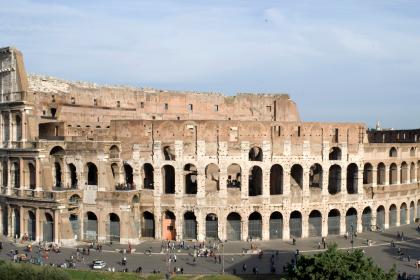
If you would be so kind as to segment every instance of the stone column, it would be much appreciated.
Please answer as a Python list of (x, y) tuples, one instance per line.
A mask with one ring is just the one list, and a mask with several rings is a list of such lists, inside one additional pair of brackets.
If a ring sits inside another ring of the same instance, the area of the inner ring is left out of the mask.
[(265, 169), (263, 165), (262, 172), (263, 178), (262, 195), (265, 198), (269, 198), (270, 196), (270, 167), (266, 168)]
[(400, 221), (400, 209), (397, 205), (396, 210), (397, 214), (395, 215), (397, 216), (396, 219), (396, 225), (397, 227), (400, 226), (401, 222)]
[(323, 197), (328, 199), (329, 193), (328, 189), (329, 173), (329, 168), (328, 170), (327, 166), (323, 166), (322, 183), (322, 195)]
[[(19, 187), (22, 191), (26, 186), (25, 185), (24, 166), (24, 160), (21, 158), (19, 158)], [(20, 194), (21, 197), (23, 194), (23, 190)]]
[(22, 148), (25, 148), (25, 144), (27, 140), (26, 137), (27, 136), (26, 129), (27, 125), (26, 124), (26, 114), (25, 109), (22, 109), (20, 110), (21, 114), (21, 127), (22, 131), (21, 132), (21, 136)]
[(389, 165), (385, 165), (385, 170), (384, 174), (385, 176), (384, 185), (386, 186), (390, 184), (389, 179), (389, 175), (390, 169), (389, 171), (390, 166)]
[(206, 181), (205, 174), (205, 168), (203, 169), (198, 169), (199, 171), (197, 177), (197, 198), (204, 198), (205, 196), (205, 179)]
[(107, 239), (108, 232), (107, 231), (107, 224), (108, 218), (106, 214), (104, 213), (99, 213), (101, 214), (97, 215), (98, 220), (97, 231), (97, 241), (101, 242), (105, 242)]
[(35, 177), (36, 175), (35, 184), (35, 189), (36, 191), (40, 191), (42, 190), (41, 181), (41, 175), (40, 162), (39, 158), (36, 158), (35, 161)]
[(218, 233), (219, 239), (223, 241), (227, 239), (226, 232), (226, 218), (223, 216), (218, 216)]
[(176, 240), (182, 240), (183, 238), (183, 226), (184, 218), (182, 212), (183, 211), (177, 211), (175, 212), (176, 214), (175, 226), (176, 230)]
[(227, 166), (226, 168), (223, 164), (223, 168), (219, 167), (220, 172), (219, 175), (219, 187), (220, 189), (219, 194), (220, 198), (226, 198), (227, 196), (227, 184), (226, 186), (227, 180)]
[(0, 225), (0, 235), (2, 235), (4, 231), (3, 228), (3, 214), (4, 216), (3, 212), (3, 208), (4, 207), (0, 206), (0, 220), (1, 218)]
[(0, 111), (0, 139), (1, 147), (4, 147), (4, 131), (5, 129), (4, 124), (4, 120), (3, 113), (4, 112)]
[(389, 212), (389, 207), (385, 207), (385, 204), (384, 206), (385, 210), (384, 219), (384, 229), (388, 229), (389, 227), (389, 216), (390, 210)]
[(41, 225), (40, 216), (40, 212), (39, 208), (36, 208), (35, 211), (35, 241), (38, 242), (41, 240), (40, 229)]
[(247, 240), (249, 236), (248, 235), (248, 215), (246, 216), (242, 216), (241, 224), (242, 230), (241, 228), (242, 236), (242, 240), (245, 241)]
[(396, 179), (396, 184), (403, 184), (401, 176), (401, 165), (399, 165), (397, 164)]
[(11, 111), (8, 111), (9, 119), (8, 126), (9, 134), (7, 147), (10, 148), (11, 148), (12, 144), (12, 142), (11, 144), (13, 136), (12, 125), (12, 115)]
[(290, 213), (286, 212), (283, 216), (283, 232), (282, 230), (283, 236), (283, 240), (289, 240), (290, 238)]
[[(361, 169), (359, 168), (357, 176), (358, 176), (357, 181), (357, 192), (356, 192), (357, 194), (363, 194), (363, 166)], [(362, 196), (360, 195), (359, 198), (360, 199), (362, 199)]]
[(289, 197), (290, 195), (290, 166), (287, 165), (283, 167), (283, 175), (284, 173), (283, 180), (283, 193), (284, 197)]
[(19, 215), (20, 221), (20, 238), (22, 238), (25, 232), (25, 215), (24, 211), (25, 213), (23, 206), (20, 206), (19, 209), (20, 217)]
[(324, 237), (328, 236), (328, 211), (322, 214), (322, 229), (321, 233), (322, 237)]
[(270, 239), (270, 235), (269, 218), (270, 216), (264, 213), (262, 213), (262, 240), (268, 240)]
[[(162, 238), (162, 213), (160, 207), (155, 207), (154, 215), (155, 227), (155, 239), (159, 239), (158, 240)], [(141, 225), (140, 226), (141, 228)]]
[(341, 215), (340, 216), (340, 235), (344, 235), (346, 232), (347, 231), (346, 226), (346, 211), (340, 211)]
[(8, 158), (6, 159), (7, 173), (7, 180), (4, 182), (3, 182), (7, 187), (7, 195), (11, 195), (12, 191), (11, 173), (11, 166), (10, 159)]
[(196, 213), (197, 231), (197, 241), (204, 241), (206, 236), (205, 231), (205, 218), (202, 217), (202, 215), (201, 211), (200, 211)]
[(377, 183), (378, 179), (377, 177), (378, 175), (377, 168), (378, 167), (374, 166), (372, 168), (372, 182), (371, 186), (374, 188), (377, 187)]
[(243, 168), (245, 167), (241, 166), (241, 198), (244, 199), (248, 199), (249, 195), (249, 171), (247, 167)]
[(302, 213), (302, 233), (301, 237), (303, 238), (307, 238), (309, 235), (309, 215), (305, 214), (307, 213)]
[(361, 233), (363, 231), (363, 227), (362, 222), (363, 222), (362, 217), (363, 210), (359, 211), (358, 212), (358, 213), (356, 221), (357, 225), (356, 226), (356, 231), (357, 233)]
[(55, 243), (59, 244), (60, 240), (60, 233), (61, 233), (59, 229), (60, 227), (61, 222), (60, 219), (60, 210), (54, 210), (54, 243)]

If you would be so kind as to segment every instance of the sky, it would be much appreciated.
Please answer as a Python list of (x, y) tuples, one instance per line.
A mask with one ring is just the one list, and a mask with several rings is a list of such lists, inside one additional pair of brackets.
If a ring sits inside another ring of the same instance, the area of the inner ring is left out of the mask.
[(68, 80), (164, 89), (219, 92), (230, 95), (240, 92), (288, 93), (297, 104), (302, 121), (362, 122), (373, 128), (378, 120), (384, 128), (420, 128), (420, 0), (382, 0), (298, 1), (194, 0), (112, 1), (86, 0), (58, 1), (0, 0), (0, 46), (12, 45), (23, 51), (27, 72), (52, 76)]

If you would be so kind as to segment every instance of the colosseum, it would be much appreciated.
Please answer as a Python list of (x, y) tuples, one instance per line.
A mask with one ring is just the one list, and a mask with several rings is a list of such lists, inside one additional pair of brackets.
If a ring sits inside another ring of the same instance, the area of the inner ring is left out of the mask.
[(301, 122), (296, 105), (287, 94), (256, 94), (242, 93), (229, 97), (218, 93), (182, 92), (118, 86), (102, 86), (80, 82), (70, 82), (46, 76), (26, 75), (22, 53), (14, 47), (0, 48), (0, 100), (1, 110), (0, 187), (0, 229), (4, 236), (20, 238), (24, 235), (35, 241), (48, 241), (70, 245), (80, 241), (114, 242), (136, 244), (146, 239), (181, 240), (199, 240), (214, 239), (227, 240), (307, 238), (384, 229), (412, 223), (420, 217), (420, 175), (419, 130), (369, 130), (364, 123), (335, 123)]

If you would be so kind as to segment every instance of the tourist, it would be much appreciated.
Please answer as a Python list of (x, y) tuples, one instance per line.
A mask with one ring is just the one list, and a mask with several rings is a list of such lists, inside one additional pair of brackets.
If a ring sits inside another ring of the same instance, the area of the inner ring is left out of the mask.
[(243, 264), (242, 269), (244, 274), (246, 272), (247, 268), (246, 264)]

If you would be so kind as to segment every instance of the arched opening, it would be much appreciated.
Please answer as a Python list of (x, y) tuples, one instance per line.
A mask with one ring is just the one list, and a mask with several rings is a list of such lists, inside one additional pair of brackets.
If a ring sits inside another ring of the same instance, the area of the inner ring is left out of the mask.
[(118, 164), (116, 163), (112, 163), (111, 166), (111, 170), (115, 185), (117, 186), (115, 187), (119, 186), (120, 183), (119, 176), (120, 173)]
[(196, 217), (194, 213), (190, 211), (189, 211), (184, 214), (183, 233), (183, 238), (185, 239), (189, 239), (193, 240), (197, 239), (197, 224)]
[(217, 215), (211, 213), (206, 216), (206, 238), (209, 239), (218, 239), (218, 219)]
[(8, 236), (9, 234), (8, 228), (9, 224), (9, 216), (8, 207), (4, 206), (0, 206), (2, 209), (1, 208), (2, 216), (2, 233), (4, 236)]
[(173, 150), (170, 146), (165, 146), (163, 147), (163, 151), (164, 159), (167, 160), (171, 160), (171, 161), (175, 160), (175, 154)]
[(405, 184), (408, 183), (408, 178), (409, 180), (408, 174), (409, 176), (408, 170), (408, 166), (406, 162), (402, 162), (400, 172), (400, 180), (401, 184)]
[(241, 188), (241, 167), (237, 164), (231, 164), (227, 169), (227, 187), (230, 188)]
[(301, 165), (297, 164), (296, 164), (292, 166), (291, 171), (291, 176), (290, 180), (291, 188), (298, 188), (301, 190), (303, 186), (303, 169)]
[(310, 213), (309, 218), (309, 233), (308, 231), (309, 237), (315, 237), (322, 236), (322, 217), (321, 213), (317, 210), (314, 210)]
[(396, 157), (398, 156), (397, 149), (394, 147), (392, 147), (389, 152), (389, 156), (392, 157)]
[(89, 211), (90, 212), (87, 212), (85, 216), (84, 227), (84, 240), (89, 241), (96, 241), (97, 239), (98, 225), (98, 221), (97, 217), (94, 213)]
[(262, 169), (258, 166), (254, 166), (250, 169), (249, 176), (249, 196), (255, 196), (262, 195)]
[(78, 183), (76, 168), (74, 164), (70, 163), (69, 165), (68, 163), (68, 168), (70, 176), (70, 181), (71, 185), (70, 187), (74, 189), (77, 189)]
[(164, 187), (164, 193), (167, 194), (174, 194), (175, 192), (175, 170), (173, 166), (169, 165), (164, 165), (162, 168), (162, 184)]
[(333, 209), (329, 211), (328, 216), (328, 235), (339, 235), (340, 233), (340, 215), (341, 217), (339, 210), (335, 209)]
[(347, 190), (348, 194), (356, 194), (358, 191), (358, 168), (356, 164), (352, 163), (353, 164), (348, 165), (347, 170)]
[(154, 189), (154, 170), (153, 166), (149, 163), (145, 163), (143, 166), (143, 171), (144, 177), (143, 181), (144, 185), (144, 189)]
[(353, 231), (353, 233), (357, 231), (357, 212), (355, 208), (350, 208), (346, 213), (346, 232), (347, 232), (351, 234)]
[(329, 156), (329, 160), (341, 160), (342, 155), (341, 150), (339, 147), (332, 147), (330, 150)]
[(414, 201), (411, 201), (410, 206), (410, 214), (409, 223), (412, 224), (415, 222), (415, 215), (414, 210), (415, 212), (415, 206)]
[(395, 227), (397, 224), (397, 208), (395, 204), (392, 204), (389, 209), (389, 226), (391, 227)]
[(219, 167), (215, 164), (211, 164), (207, 165), (205, 169), (205, 192), (208, 193), (214, 192), (218, 191), (220, 187), (219, 184), (219, 180), (220, 172)]
[(110, 159), (118, 159), (119, 157), (119, 148), (115, 145), (111, 146), (111, 147), (109, 151), (109, 155)]
[(415, 164), (413, 161), (410, 166), (410, 181), (411, 183), (415, 183), (416, 182), (415, 173)]
[(263, 159), (263, 153), (261, 148), (256, 146), (255, 146), (251, 148), (249, 152), (249, 161), (262, 161)]
[(283, 169), (281, 165), (276, 164), (271, 167), (270, 172), (270, 195), (276, 195), (283, 194)]
[(290, 226), (290, 237), (299, 238), (302, 236), (302, 216), (300, 212), (298, 211), (293, 211), (290, 215), (289, 228)]
[(134, 195), (132, 199), (132, 204), (136, 204), (140, 203), (140, 200), (138, 195)]
[(400, 225), (406, 225), (407, 223), (407, 207), (406, 203), (402, 203), (400, 207)]
[(338, 165), (332, 165), (329, 169), (329, 175), (328, 188), (329, 194), (333, 194), (332, 195), (339, 193), (341, 190), (341, 167)]
[(186, 164), (184, 167), (184, 181), (185, 193), (188, 194), (197, 194), (197, 174), (198, 176), (197, 168), (192, 164)]
[(227, 240), (233, 240), (231, 241), (241, 240), (241, 217), (238, 213), (232, 212), (227, 217), (226, 231), (227, 235)]
[(378, 207), (376, 211), (376, 224), (379, 229), (382, 230), (385, 228), (385, 209), (382, 205)]
[(377, 185), (383, 185), (385, 184), (386, 168), (384, 163), (379, 163), (377, 167)]
[(97, 168), (95, 164), (91, 162), (88, 162), (87, 165), (87, 184), (90, 185), (98, 185), (98, 172)]
[(249, 216), (248, 221), (248, 237), (251, 239), (262, 239), (262, 218), (261, 214), (257, 212), (254, 212)]
[(129, 164), (125, 163), (123, 166), (124, 166), (125, 182), (127, 190), (128, 189), (134, 189), (133, 178), (133, 169)]
[(15, 120), (15, 137), (16, 141), (21, 141), (22, 131), (22, 124), (21, 117), (18, 115), (16, 115)]
[(410, 157), (415, 157), (416, 151), (417, 150), (413, 147), (411, 147), (410, 150)]
[(419, 219), (420, 219), (420, 198), (417, 202), (417, 213), (416, 218)]
[(36, 169), (33, 163), (28, 163), (29, 179), (29, 189), (34, 190), (36, 187)]
[(281, 213), (276, 211), (277, 212), (273, 212), (270, 216), (269, 225), (270, 236), (270, 239), (282, 239), (283, 237), (283, 217)]
[(162, 235), (163, 239), (168, 240), (175, 240), (176, 236), (176, 230), (175, 226), (176, 218), (173, 212), (169, 211), (164, 212), (164, 216), (162, 224), (162, 228), (163, 230)]
[(155, 237), (155, 221), (154, 216), (151, 212), (145, 211), (142, 216), (141, 231), (141, 233), (142, 237), (153, 238)]
[(54, 177), (54, 187), (57, 188), (62, 188), (62, 177), (61, 164), (59, 162), (55, 162), (54, 165), (55, 176)]
[(119, 243), (120, 241), (120, 219), (118, 215), (114, 213), (110, 213), (109, 215), (108, 228), (109, 241)]
[(370, 207), (367, 207), (363, 210), (362, 215), (362, 231), (365, 232), (371, 231), (372, 225), (372, 211)]
[(364, 164), (363, 175), (363, 184), (372, 184), (373, 182), (373, 168), (372, 164), (368, 163), (366, 163)]
[(13, 214), (13, 218), (12, 222), (14, 226), (13, 229), (13, 237), (15, 237), (17, 236), (19, 239), (21, 235), (20, 226), (20, 213), (19, 209), (15, 208), (14, 207), (12, 214)]
[(392, 163), (390, 167), (389, 176), (389, 184), (397, 184), (397, 165), (394, 163)]
[(309, 187), (311, 188), (315, 188), (322, 189), (323, 171), (322, 166), (319, 164), (315, 164), (310, 167), (309, 176)]
[(72, 229), (73, 237), (74, 235), (74, 240), (80, 240), (80, 221), (78, 215), (74, 214), (70, 214), (69, 217), (69, 221)]
[(54, 240), (54, 221), (52, 215), (48, 213), (45, 213), (45, 218), (43, 226), (43, 241), (49, 242), (53, 242)]
[(12, 167), (12, 176), (13, 176), (12, 180), (13, 188), (20, 188), (20, 180), (21, 182), (20, 175), (20, 168), (18, 163), (17, 162), (13, 162)]
[(77, 194), (73, 194), (69, 199), (69, 204), (74, 205), (72, 206), (79, 205), (82, 200), (81, 199), (79, 195)]
[(28, 230), (28, 236), (29, 240), (33, 241), (36, 240), (36, 218), (35, 214), (31, 211), (28, 211), (28, 222), (27, 226)]

